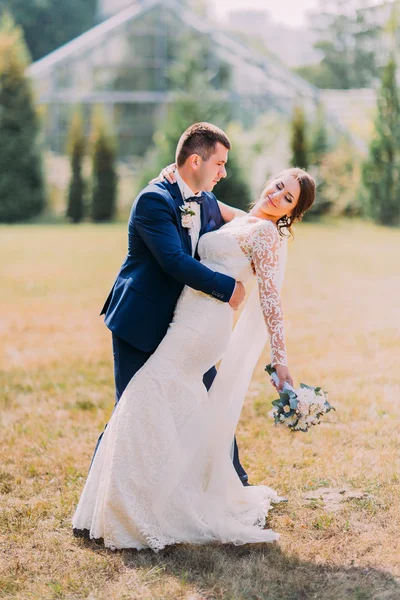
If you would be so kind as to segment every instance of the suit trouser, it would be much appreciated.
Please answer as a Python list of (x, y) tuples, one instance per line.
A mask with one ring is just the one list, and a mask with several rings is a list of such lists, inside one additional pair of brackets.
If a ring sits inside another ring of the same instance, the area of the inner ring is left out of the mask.
[[(138, 350), (117, 336), (113, 332), (112, 336), (114, 363), (114, 372), (116, 391), (116, 406), (129, 382), (135, 374), (146, 362), (152, 354)], [(233, 462), (236, 472), (243, 483), (247, 483), (248, 477), (240, 462), (237, 443), (235, 437), (234, 442), (234, 449)], [(202, 378), (207, 390), (209, 390), (217, 373), (214, 366)], [(95, 455), (104, 432), (103, 432), (98, 439), (94, 453)]]

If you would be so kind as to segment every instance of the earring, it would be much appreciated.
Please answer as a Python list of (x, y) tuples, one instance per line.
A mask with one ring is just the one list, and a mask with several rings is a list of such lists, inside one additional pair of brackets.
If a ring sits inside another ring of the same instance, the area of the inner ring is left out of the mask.
[(290, 218), (286, 215), (285, 215), (280, 219), (285, 227), (288, 226), (290, 226), (289, 219)]

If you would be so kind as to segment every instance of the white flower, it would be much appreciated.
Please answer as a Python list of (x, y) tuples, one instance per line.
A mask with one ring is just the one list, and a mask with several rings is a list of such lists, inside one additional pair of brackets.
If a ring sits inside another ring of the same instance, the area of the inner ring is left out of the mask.
[(186, 214), (183, 214), (181, 219), (182, 225), (185, 228), (191, 228), (193, 225), (193, 220), (191, 216)]
[(192, 227), (194, 223), (193, 218), (195, 216), (195, 212), (192, 209), (189, 203), (184, 203), (184, 205), (180, 207), (181, 215), (181, 221), (182, 227), (186, 228), (190, 228)]
[(309, 410), (309, 405), (304, 400), (300, 400), (298, 401), (297, 410), (300, 415), (308, 414)]
[(298, 401), (303, 403), (306, 404), (310, 404), (314, 402), (315, 402), (316, 396), (314, 390), (311, 390), (307, 388), (298, 388), (296, 391)]
[(295, 427), (296, 430), (307, 430), (308, 428), (306, 421), (304, 417), (301, 417), (298, 422), (296, 426)]

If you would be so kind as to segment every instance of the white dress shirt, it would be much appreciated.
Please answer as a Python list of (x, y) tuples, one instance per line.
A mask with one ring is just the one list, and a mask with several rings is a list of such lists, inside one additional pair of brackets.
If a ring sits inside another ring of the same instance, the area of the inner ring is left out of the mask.
[[(193, 218), (193, 224), (189, 231), (189, 235), (191, 236), (192, 252), (192, 256), (194, 256), (198, 241), (201, 227), (201, 206), (195, 202), (190, 203), (191, 208), (195, 214)], [(200, 196), (202, 192), (195, 194), (191, 189), (184, 181), (180, 175), (177, 168), (175, 172), (175, 177), (181, 193), (184, 200), (190, 197), (196, 196)], [(231, 297), (233, 296), (236, 289), (236, 283), (235, 286)]]
[[(193, 216), (193, 224), (189, 231), (189, 234), (191, 238), (192, 250), (192, 256), (194, 256), (198, 241), (201, 227), (201, 206), (195, 202), (191, 202), (190, 205), (192, 211), (195, 212), (195, 216)], [(191, 197), (196, 196), (200, 196), (202, 192), (194, 193), (191, 189), (185, 182), (180, 175), (178, 169), (175, 172), (175, 177), (181, 193), (184, 200)]]

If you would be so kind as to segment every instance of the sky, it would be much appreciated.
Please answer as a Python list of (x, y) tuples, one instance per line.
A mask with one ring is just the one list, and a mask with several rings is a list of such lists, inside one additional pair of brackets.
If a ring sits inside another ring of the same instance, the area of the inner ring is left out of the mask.
[(293, 27), (302, 27), (306, 24), (304, 18), (306, 11), (317, 8), (319, 3), (318, 0), (209, 0), (210, 7), (216, 17), (223, 19), (229, 11), (233, 10), (254, 9), (267, 11), (274, 22), (280, 22)]

